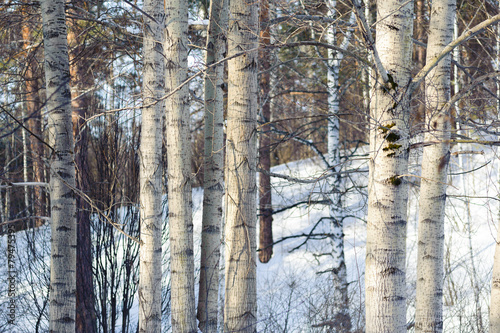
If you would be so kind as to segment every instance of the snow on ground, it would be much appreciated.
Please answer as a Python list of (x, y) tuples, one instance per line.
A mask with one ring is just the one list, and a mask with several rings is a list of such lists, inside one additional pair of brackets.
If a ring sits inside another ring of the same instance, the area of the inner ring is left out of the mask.
[[(318, 273), (329, 269), (329, 257), (323, 254), (330, 252), (329, 239), (310, 240), (303, 244), (305, 237), (285, 238), (309, 233), (316, 224), (315, 232), (329, 232), (328, 219), (318, 223), (322, 217), (329, 216), (326, 205), (309, 203), (325, 199), (326, 181), (322, 180), (305, 184), (297, 184), (281, 178), (272, 178), (274, 211), (299, 203), (303, 203), (274, 215), (273, 229), (274, 239), (280, 242), (274, 246), (274, 255), (268, 264), (258, 263), (258, 332), (320, 332), (314, 325), (328, 319), (332, 292), (329, 282), (329, 273)], [(484, 153), (461, 155), (466, 163), (462, 169), (459, 164), (459, 155), (452, 155), (451, 161), (446, 215), (444, 315), (444, 332), (486, 332), (491, 274), (499, 208), (498, 201), (499, 185), (497, 181), (498, 159), (495, 150), (484, 146), (465, 145), (459, 149)], [(42, 302), (47, 292), (50, 233), (49, 227), (42, 227), (35, 232), (17, 232), (16, 257), (15, 261), (19, 276), (16, 300), (17, 327), (7, 326), (7, 283), (0, 283), (0, 332), (35, 332), (37, 324), (41, 333), (47, 329), (47, 305)], [(345, 218), (345, 253), (348, 272), (350, 307), (354, 328), (363, 328), (364, 288), (363, 284), (366, 231), (365, 225), (366, 203), (367, 159), (359, 156), (342, 170), (362, 170), (345, 176), (343, 186), (347, 193), (344, 200)], [(407, 247), (408, 322), (412, 321), (415, 302), (418, 202), (419, 177), (411, 180), (410, 190)], [(314, 179), (322, 176), (325, 172), (319, 159), (308, 159), (274, 167), (272, 172), (303, 179)], [(195, 237), (195, 256), (199, 259), (201, 225), (202, 189), (193, 189), (193, 217)], [(419, 174), (417, 151), (412, 158), (409, 173)], [(0, 279), (7, 282), (7, 264), (6, 259), (0, 269)], [(7, 236), (2, 236), (0, 243), (0, 253), (6, 253)], [(137, 300), (131, 310), (132, 321), (137, 322)], [(465, 173), (465, 185), (460, 174), (470, 170), (477, 170), (472, 173)], [(168, 286), (169, 274), (166, 268), (164, 278)], [(463, 196), (465, 191), (471, 197), (468, 203)], [(467, 219), (467, 202), (470, 208), (470, 220)], [(168, 241), (163, 249), (168, 256)], [(451, 153), (456, 152), (460, 147), (454, 146)]]

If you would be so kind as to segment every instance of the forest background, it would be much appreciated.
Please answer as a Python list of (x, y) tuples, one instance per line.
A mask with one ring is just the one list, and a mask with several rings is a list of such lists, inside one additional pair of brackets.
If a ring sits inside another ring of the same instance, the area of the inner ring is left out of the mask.
[[(473, 242), (487, 242), (490, 255), (495, 248), (498, 192), (497, 154), (500, 85), (497, 76), (500, 68), (499, 5), (496, 1), (303, 1), (224, 2), (94, 1), (75, 0), (66, 2), (2, 1), (0, 5), (1, 39), (0, 225), (7, 257), (2, 273), (0, 331), (43, 332), (49, 329), (80, 332), (139, 331), (255, 331), (387, 332), (420, 331), (494, 332), (500, 324), (499, 274), (493, 267), (482, 268), (484, 246)], [(298, 252), (313, 275), (307, 286), (276, 272)], [(64, 37), (67, 63), (61, 84), (54, 84), (48, 73), (56, 68), (49, 38)], [(72, 230), (67, 251), (71, 264), (59, 273), (49, 258), (60, 251), (55, 231)], [(56, 114), (65, 114), (61, 130), (75, 142), (59, 151)], [(463, 237), (466, 261), (453, 261), (452, 237)], [(48, 292), (67, 271), (70, 298)], [(59, 33), (50, 33), (50, 5), (59, 6)], [(283, 281), (278, 293), (269, 281), (278, 276)], [(62, 328), (55, 329), (58, 315), (68, 318)], [(51, 305), (69, 302), (60, 315)], [(74, 171), (63, 172), (54, 164), (60, 161)], [(68, 201), (68, 211), (59, 208), (59, 196)], [(69, 102), (51, 104), (58, 93)], [(352, 260), (353, 253), (366, 253), (366, 258)], [(345, 244), (346, 237), (367, 240)], [(55, 222), (56, 211), (63, 211), (61, 222)], [(56, 194), (58, 186), (72, 194)], [(487, 190), (469, 183), (487, 183)]]

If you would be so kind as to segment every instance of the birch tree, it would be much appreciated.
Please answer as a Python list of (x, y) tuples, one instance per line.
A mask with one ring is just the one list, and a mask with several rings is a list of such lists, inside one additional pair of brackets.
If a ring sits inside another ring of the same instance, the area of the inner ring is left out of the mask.
[[(332, 252), (333, 266), (332, 271), (333, 289), (334, 297), (333, 302), (334, 306), (333, 311), (334, 327), (337, 332), (346, 332), (350, 331), (351, 326), (348, 302), (348, 292), (347, 273), (344, 252), (344, 244), (343, 221), (341, 194), (341, 174), (338, 173), (331, 178), (329, 185), (330, 196), (329, 215), (331, 220), (332, 246)], [(339, 121), (340, 113), (340, 87), (339, 76), (340, 68), (343, 58), (343, 53), (332, 49), (328, 49), (327, 75), (328, 81), (328, 106), (329, 110), (328, 127), (328, 162), (332, 172), (340, 172), (340, 125)], [(335, 25), (331, 24), (328, 29), (327, 36), (327, 40), (330, 45), (337, 45), (336, 30)], [(333, 19), (337, 18), (337, 2), (334, 0), (328, 2), (329, 17)], [(349, 45), (351, 34), (349, 30), (345, 35), (339, 49), (345, 50)], [(353, 12), (350, 20), (353, 25), (355, 17)]]
[[(489, 320), (489, 331), (492, 332), (500, 331), (500, 228), (498, 227), (494, 259), (492, 278), (490, 307)], [(500, 34), (497, 34), (495, 67), (496, 71), (500, 71), (500, 40), (498, 37)], [(497, 117), (500, 117), (500, 100), (497, 100), (496, 105)], [(497, 81), (496, 86), (496, 90), (497, 96), (500, 96), (500, 82)], [(500, 24), (497, 24), (497, 32), (500, 33)], [(500, 172), (499, 171), (497, 178), (500, 184)], [(500, 221), (500, 211), (497, 219)], [(497, 168), (500, 171), (500, 162)]]
[[(444, 226), (448, 161), (450, 157), (450, 115), (446, 106), (450, 96), (451, 54), (447, 54), (429, 73), (425, 79), (425, 129), (424, 142), (438, 142), (434, 144), (425, 146), (423, 150), (422, 167), (422, 179), (420, 188), (419, 205), (418, 240), (417, 275), (417, 282), (415, 328), (415, 332), (442, 332), (443, 326), (443, 299), (444, 257)], [(438, 54), (452, 41), (453, 37), (456, 4), (455, 0), (434, 0), (432, 4), (427, 49), (427, 61), (431, 61)]]
[(500, 331), (500, 240), (500, 229), (498, 227), (496, 244), (495, 249), (493, 270), (492, 275), (491, 298), (490, 302), (489, 325), (489, 332), (495, 332)]
[[(405, 2), (394, 0), (377, 1), (376, 43), (373, 48), (369, 27), (364, 26), (364, 33), (368, 38), (368, 46), (379, 54), (373, 54), (378, 70), (378, 81), (374, 88), (370, 109), (370, 165), (368, 191), (368, 210), (365, 283), (366, 301), (366, 332), (406, 332), (406, 232), (408, 187), (403, 175), (407, 173), (409, 142), (409, 101), (406, 92), (407, 85), (410, 81), (410, 69), (412, 47), (413, 13), (413, 1)], [(358, 6), (357, 13), (359, 17), (360, 11)]]
[[(489, 325), (489, 331), (492, 332), (500, 331), (500, 227), (497, 226), (497, 236), (495, 249), (493, 270), (492, 275), (491, 298), (490, 302)], [(500, 37), (500, 24), (497, 24), (497, 29), (496, 56), (495, 63), (497, 71), (500, 71)], [(500, 100), (497, 100), (496, 105), (497, 117), (500, 118)], [(500, 96), (500, 82), (497, 81), (496, 86), (496, 90), (497, 96)], [(497, 169), (498, 171), (497, 180), (500, 185), (500, 160)], [(498, 216), (498, 220), (500, 223), (500, 210)]]
[(50, 321), (49, 326), (51, 332), (75, 332), (76, 244), (76, 207), (73, 189), (76, 184), (73, 152), (74, 148), (71, 117), (71, 94), (69, 86), (70, 77), (66, 26), (65, 22), (64, 1), (60, 0), (48, 1), (41, 1), (41, 8), (43, 24), (45, 59), (44, 65), (45, 71), (49, 137), (53, 149), (51, 153), (50, 166), (51, 224), (51, 240), (50, 309)]
[(184, 0), (174, 0), (166, 2), (166, 24), (164, 49), (165, 53), (165, 77), (166, 93), (171, 94), (166, 101), (166, 132), (168, 168), (167, 172), (168, 180), (168, 193), (171, 263), (171, 308), (172, 328), (174, 332), (197, 332), (194, 290), (193, 226), (192, 219), (191, 174), (191, 145), (189, 131), (189, 118), (188, 89), (187, 85), (178, 88), (187, 79), (188, 23), (188, 2)]
[(139, 332), (161, 332), (161, 283), (162, 271), (161, 266), (162, 204), (162, 162), (163, 114), (164, 104), (161, 98), (164, 94), (164, 69), (163, 34), (165, 23), (165, 16), (163, 2), (158, 0), (145, 0), (144, 5), (144, 14), (143, 47), (144, 51), (143, 94), (142, 126), (140, 148), (140, 216), (141, 220), (140, 235), (141, 242), (140, 249), (139, 301)]
[(257, 314), (256, 291), (256, 176), (257, 145), (256, 127), (258, 80), (257, 82), (258, 59), (257, 45), (258, 41), (258, 2), (248, 3), (242, 0), (230, 1), (230, 9), (228, 39), (228, 57), (244, 52), (242, 55), (232, 58), (228, 63), (228, 100), (225, 179), (226, 185), (226, 220), (225, 239), (226, 243), (225, 268), (225, 287), (224, 328), (225, 332), (255, 332)]
[(224, 106), (223, 95), (224, 63), (214, 66), (213, 64), (223, 59), (226, 51), (226, 36), (228, 13), (228, 0), (212, 0), (210, 4), (208, 33), (206, 45), (206, 66), (213, 66), (207, 69), (204, 80), (205, 97), (204, 132), (204, 184), (201, 255), (199, 293), (197, 315), (200, 330), (205, 333), (217, 332), (218, 312), (219, 270), (222, 216), (223, 178), (223, 116)]

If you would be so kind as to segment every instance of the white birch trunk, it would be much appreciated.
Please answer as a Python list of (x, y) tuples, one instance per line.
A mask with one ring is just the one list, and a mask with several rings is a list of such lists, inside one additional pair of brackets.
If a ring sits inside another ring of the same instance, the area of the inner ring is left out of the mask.
[[(489, 332), (500, 332), (500, 223), (497, 226), (497, 234), (495, 250), (492, 278), (490, 307), (489, 320)], [(498, 35), (497, 33), (496, 54), (496, 70), (499, 71), (500, 69), (500, 23), (497, 26)], [(497, 117), (500, 118), (500, 102), (498, 99), (496, 103), (497, 109)], [(500, 184), (500, 160), (497, 168), (498, 176), (497, 182)], [(497, 97), (500, 97), (500, 84), (497, 80)], [(499, 209), (498, 220), (500, 222), (500, 211)]]
[[(333, 306), (333, 328), (337, 332), (349, 332), (351, 327), (348, 301), (348, 292), (347, 273), (344, 252), (343, 211), (341, 196), (341, 175), (339, 173), (330, 178), (329, 188), (330, 194), (329, 214), (331, 221), (332, 258)], [(340, 125), (339, 121), (340, 113), (340, 101), (339, 90), (340, 86), (339, 75), (340, 68), (344, 54), (335, 50), (328, 49), (327, 75), (328, 79), (328, 105), (329, 109), (328, 118), (328, 161), (332, 172), (340, 172)], [(327, 39), (328, 44), (333, 45), (337, 45), (335, 24), (331, 24), (328, 30)], [(329, 11), (328, 16), (333, 19), (337, 18), (336, 7), (336, 1), (334, 0), (328, 3)], [(341, 49), (347, 49), (352, 32), (348, 31), (340, 45)], [(355, 20), (354, 11), (351, 16), (350, 23), (354, 24)]]
[(45, 60), (44, 65), (45, 71), (49, 137), (54, 149), (52, 153), (50, 164), (51, 229), (51, 249), (50, 314), (49, 328), (51, 332), (75, 332), (76, 249), (76, 203), (72, 188), (76, 187), (74, 160), (73, 153), (74, 149), (71, 114), (71, 95), (69, 85), (70, 77), (66, 26), (65, 22), (64, 1), (60, 0), (47, 1), (43, 0), (41, 6), (43, 25)]
[(388, 82), (379, 82), (375, 85), (371, 104), (370, 153), (369, 196), (367, 232), (365, 288), (366, 292), (366, 333), (385, 332), (391, 333), (406, 332), (406, 234), (408, 187), (407, 182), (402, 176), (407, 173), (409, 141), (409, 103), (406, 90), (410, 77), (410, 68), (412, 48), (413, 12), (413, 3), (394, 0), (378, 1), (377, 11), (378, 17), (376, 47), (381, 63), (387, 70)]
[(246, 50), (244, 55), (233, 58), (228, 63), (228, 101), (225, 179), (226, 183), (226, 215), (225, 288), (224, 332), (256, 332), (257, 307), (256, 298), (256, 205), (257, 188), (256, 181), (257, 139), (256, 123), (258, 103), (257, 99), (258, 87), (257, 75), (258, 65), (257, 45), (259, 36), (258, 17), (259, 2), (248, 3), (241, 0), (235, 0), (230, 2), (230, 11), (228, 41), (228, 57)]
[(0, 231), (2, 234), (6, 233), (8, 226), (3, 224), (3, 223), (7, 221), (6, 214), (6, 212), (4, 208), (2, 191), (0, 189), (0, 221), (1, 225), (0, 227)]
[(498, 228), (497, 235), (497, 239), (495, 249), (494, 261), (492, 277), (491, 298), (490, 304), (489, 325), (489, 332), (500, 332), (500, 240), (500, 227), (496, 227)]
[[(217, 332), (218, 316), (219, 270), (221, 236), (223, 181), (223, 113), (224, 109), (223, 90), (224, 63), (208, 69), (204, 79), (205, 89), (204, 168), (204, 186), (201, 255), (199, 293), (197, 315), (200, 330), (205, 333)], [(225, 32), (227, 28), (228, 3), (224, 0), (213, 0), (210, 4), (210, 14), (207, 41), (206, 62), (208, 66), (223, 59), (226, 51), (226, 45)]]
[[(444, 224), (447, 182), (448, 163), (450, 156), (450, 114), (442, 111), (450, 97), (451, 59), (450, 53), (439, 62), (437, 66), (426, 76), (425, 83), (426, 108), (425, 117), (426, 130), (423, 141), (438, 141), (439, 143), (424, 147), (422, 162), (422, 177), (419, 201), (418, 243), (415, 332), (443, 332), (443, 323), (444, 231)], [(429, 62), (448, 44), (452, 41), (456, 6), (455, 0), (433, 0), (432, 5), (426, 58)]]
[[(476, 309), (476, 324), (479, 331), (483, 330), (481, 311), (480, 294), (480, 287), (478, 281), (472, 243), (471, 220), (470, 201), (468, 197), (468, 192), (465, 173), (459, 176), (460, 180), (460, 185), (464, 196), (464, 200), (466, 211), (465, 221), (466, 225), (469, 250), (469, 255), (471, 270), (470, 277), (471, 287), (473, 288), (474, 296), (474, 301)], [(460, 89), (460, 77), (458, 73), (458, 66), (455, 66), (454, 77), (454, 93), (457, 94)], [(460, 170), (468, 170), (468, 160), (464, 154), (460, 154), (458, 157)], [(460, 64), (460, 54), (459, 45), (452, 50), (453, 57), (456, 62)], [(459, 34), (458, 19), (455, 19), (454, 24), (454, 41), (460, 36)], [(462, 129), (459, 121), (457, 121), (458, 134), (467, 136), (467, 129)], [(460, 103), (455, 103), (455, 108), (458, 120), (461, 116)], [(463, 144), (458, 143), (459, 151), (463, 151)]]
[(164, 93), (164, 69), (163, 34), (165, 18), (163, 1), (157, 0), (145, 0), (144, 5), (144, 12), (156, 20), (154, 21), (144, 14), (144, 35), (143, 44), (144, 50), (143, 95), (142, 124), (140, 148), (140, 215), (141, 219), (140, 238), (142, 243), (140, 247), (140, 275), (138, 291), (139, 295), (139, 332), (161, 332), (161, 283), (162, 271), (161, 266), (162, 207), (162, 158), (163, 118), (164, 102), (160, 100)]
[[(22, 132), (23, 157), (23, 182), (29, 182), (28, 175), (28, 157), (29, 151), (28, 153), (27, 136), (27, 131), (23, 129)], [(29, 190), (28, 186), (24, 186), (24, 195), (25, 207), (28, 219), (27, 222), (27, 228), (35, 226), (34, 221), (31, 217), (33, 213), (29, 203), (30, 202), (29, 197)], [(23, 103), (22, 108), (22, 115), (23, 119), (26, 119), (26, 104), (28, 103)]]
[[(15, 136), (11, 136), (11, 142), (7, 142), (5, 146), (5, 160), (6, 162), (3, 168), (3, 171), (7, 178), (9, 178), (9, 169), (7, 166), (9, 162), (10, 162), (12, 158), (11, 153), (11, 146), (14, 142), (15, 140)], [(6, 189), (5, 194), (5, 204), (4, 208), (5, 216), (5, 221), (7, 221), (11, 219), (12, 218), (11, 213), (11, 189), (10, 187)], [(8, 229), (8, 225), (4, 225), (4, 229)]]
[[(193, 226), (192, 219), (191, 166), (191, 156), (190, 123), (188, 85), (184, 86), (173, 94), (166, 100), (166, 129), (168, 168), (167, 172), (170, 237), (171, 263), (171, 310), (172, 330), (176, 333), (180, 332), (185, 333), (197, 332), (196, 321), (196, 306), (194, 292)], [(188, 2), (184, 0), (172, 0), (166, 2), (165, 58), (165, 77), (166, 93), (168, 94), (181, 85), (187, 79), (188, 23)]]

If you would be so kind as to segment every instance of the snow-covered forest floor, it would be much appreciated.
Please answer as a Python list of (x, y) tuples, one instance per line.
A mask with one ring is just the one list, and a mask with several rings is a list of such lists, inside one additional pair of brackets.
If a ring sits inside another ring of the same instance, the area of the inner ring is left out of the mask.
[[(258, 332), (326, 332), (328, 327), (320, 324), (329, 320), (332, 292), (329, 281), (329, 254), (331, 246), (328, 238), (329, 220), (320, 218), (328, 216), (328, 208), (323, 204), (314, 202), (326, 200), (326, 180), (298, 184), (281, 178), (272, 178), (274, 211), (294, 206), (274, 215), (273, 230), (275, 244), (273, 257), (268, 264), (258, 264)], [(444, 332), (487, 332), (491, 276), (499, 210), (497, 173), (499, 165), (496, 149), (477, 145), (452, 146), (446, 216), (445, 253)], [(0, 271), (0, 332), (45, 332), (48, 326), (48, 312), (47, 295), (49, 278), (50, 230), (47, 226), (16, 234), (16, 254), (14, 258), (18, 280), (16, 284), (16, 326), (6, 325), (9, 301), (7, 294), (7, 259), (2, 262)], [(350, 307), (353, 329), (364, 330), (364, 265), (366, 233), (366, 192), (368, 161), (365, 151), (356, 153), (342, 169), (356, 171), (344, 174), (344, 218), (345, 250), (350, 296)], [(411, 183), (408, 209), (407, 246), (407, 320), (411, 328), (415, 300), (419, 174), (418, 157), (419, 152), (414, 150), (409, 172), (417, 176), (407, 178)], [(313, 180), (325, 174), (320, 159), (308, 159), (274, 167), (272, 172), (296, 178)], [(202, 199), (202, 189), (193, 189), (193, 219), (195, 226), (195, 253), (199, 259)], [(130, 331), (135, 331), (137, 319), (137, 296), (130, 310)], [(168, 295), (168, 242), (165, 246), (165, 300)], [(7, 236), (2, 236), (0, 243), (0, 253), (7, 253)], [(459, 149), (476, 153), (463, 154), (464, 166), (460, 166), (459, 155), (453, 154)], [(121, 331), (121, 312), (117, 318), (116, 331)], [(169, 316), (164, 314), (165, 330), (169, 328)], [(123, 258), (118, 254), (116, 263), (123, 265)], [(460, 173), (475, 170), (464, 174), (465, 178), (463, 184)], [(116, 232), (117, 238), (124, 236)], [(306, 237), (309, 233), (317, 236)]]

